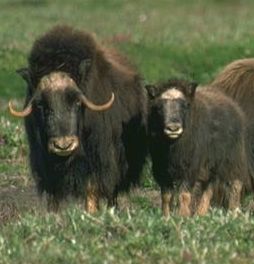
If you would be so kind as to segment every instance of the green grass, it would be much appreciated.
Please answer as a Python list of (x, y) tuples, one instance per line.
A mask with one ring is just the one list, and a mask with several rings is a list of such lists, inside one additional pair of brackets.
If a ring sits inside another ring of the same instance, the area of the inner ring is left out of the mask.
[[(165, 79), (175, 76), (193, 79), (201, 83), (208, 83), (224, 65), (237, 58), (254, 57), (254, 18), (253, 14), (254, 4), (253, 0), (145, 0), (70, 0), (0, 0), (0, 160), (0, 264), (19, 263), (204, 263), (254, 263), (254, 219), (248, 210), (237, 215), (214, 209), (205, 217), (181, 218), (173, 214), (168, 221), (162, 219), (159, 204), (159, 191), (150, 174), (149, 165), (144, 171), (143, 189), (129, 197), (120, 197), (120, 211), (112, 212), (104, 208), (95, 216), (86, 215), (79, 202), (64, 205), (61, 213), (57, 215), (48, 214), (45, 210), (45, 201), (39, 202), (30, 179), (27, 161), (27, 147), (22, 120), (11, 118), (6, 109), (9, 98), (16, 98), (21, 108), (26, 89), (25, 82), (14, 72), (19, 68), (27, 65), (27, 56), (35, 39), (54, 25), (65, 23), (95, 33), (99, 41), (105, 42), (109, 46), (114, 46), (128, 56), (137, 66), (147, 83)], [(123, 41), (115, 41), (122, 37)]]
[(1, 263), (85, 263), (226, 263), (250, 263), (254, 256), (254, 236), (253, 232), (254, 218), (246, 214), (233, 215), (214, 210), (209, 216), (188, 219), (173, 216), (167, 221), (163, 220), (158, 209), (145, 208), (133, 211), (113, 212), (104, 209), (97, 216), (90, 216), (77, 207), (72, 205), (59, 215), (41, 215), (40, 213), (28, 214), (18, 220), (14, 224), (5, 226), (0, 236), (0, 243)]

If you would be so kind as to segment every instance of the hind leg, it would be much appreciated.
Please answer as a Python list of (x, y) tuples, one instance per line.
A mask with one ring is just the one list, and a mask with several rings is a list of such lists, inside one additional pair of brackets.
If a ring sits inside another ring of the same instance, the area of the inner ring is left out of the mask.
[(231, 182), (230, 181), (230, 186), (228, 200), (228, 208), (229, 210), (233, 210), (239, 208), (240, 208), (241, 204), (241, 195), (243, 184), (241, 180), (236, 179)]
[(179, 215), (182, 216), (191, 216), (191, 193), (187, 191), (184, 191), (180, 193), (179, 198), (180, 207), (179, 210)]
[(191, 213), (193, 216), (196, 212), (198, 206), (201, 200), (201, 199), (203, 192), (203, 183), (201, 181), (197, 180), (194, 184), (193, 188), (192, 189), (191, 196), (192, 194), (191, 209)]
[(207, 187), (202, 194), (201, 198), (197, 206), (196, 214), (201, 216), (206, 214), (209, 208), (210, 208), (211, 198), (212, 200), (214, 190), (213, 189), (213, 184), (211, 183), (209, 183)]
[(59, 200), (56, 196), (52, 194), (48, 194), (47, 197), (47, 208), (48, 212), (50, 212), (57, 213), (59, 210)]

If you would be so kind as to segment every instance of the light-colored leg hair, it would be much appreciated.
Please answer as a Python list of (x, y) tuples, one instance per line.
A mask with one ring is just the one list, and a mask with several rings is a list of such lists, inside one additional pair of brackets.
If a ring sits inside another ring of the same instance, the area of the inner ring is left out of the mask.
[(191, 193), (189, 191), (185, 190), (181, 190), (179, 194), (179, 215), (182, 216), (191, 216)]
[(161, 204), (163, 216), (166, 218), (168, 218), (170, 214), (170, 205), (172, 197), (172, 193), (167, 187), (166, 189), (162, 188), (161, 189)]
[(200, 181), (196, 181), (194, 184), (194, 185), (191, 192), (191, 215), (194, 215), (196, 212), (198, 206), (200, 202), (202, 195), (202, 182)]
[(236, 179), (231, 182), (230, 186), (228, 202), (228, 208), (229, 210), (233, 210), (239, 208), (240, 208), (241, 204), (241, 195), (243, 184), (241, 180)]
[(209, 183), (207, 187), (203, 193), (201, 197), (200, 201), (197, 207), (196, 214), (201, 216), (206, 214), (208, 210), (210, 207), (211, 200), (213, 196), (213, 184), (211, 183)]
[(87, 184), (86, 189), (85, 205), (85, 209), (88, 213), (92, 214), (97, 212), (99, 208), (99, 201), (98, 192), (96, 187), (92, 185), (93, 184), (89, 181)]

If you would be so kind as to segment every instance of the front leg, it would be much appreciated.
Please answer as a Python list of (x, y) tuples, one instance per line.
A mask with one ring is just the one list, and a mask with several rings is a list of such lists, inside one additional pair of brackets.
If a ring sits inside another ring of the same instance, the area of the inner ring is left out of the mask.
[(88, 180), (86, 187), (85, 198), (85, 209), (88, 213), (93, 214), (97, 212), (99, 208), (99, 196), (98, 189), (95, 184)]
[(107, 204), (108, 208), (116, 208), (117, 210), (118, 206), (118, 202), (117, 198), (118, 196), (118, 192), (119, 191), (115, 190), (112, 196), (113, 197), (108, 198), (107, 202), (108, 202)]
[(50, 212), (57, 213), (59, 210), (59, 200), (55, 195), (51, 194), (47, 194), (47, 208), (48, 212)]
[(191, 216), (191, 191), (190, 193), (189, 188), (185, 187), (187, 186), (183, 184), (180, 188), (179, 197), (179, 215), (182, 216)]
[(161, 187), (161, 204), (163, 216), (166, 218), (168, 218), (170, 214), (170, 207), (172, 196), (172, 190), (170, 188), (166, 187)]

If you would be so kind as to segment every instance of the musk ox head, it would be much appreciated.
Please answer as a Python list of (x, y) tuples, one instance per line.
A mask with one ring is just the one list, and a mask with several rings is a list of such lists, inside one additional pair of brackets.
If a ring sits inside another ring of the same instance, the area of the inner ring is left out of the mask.
[[(11, 101), (9, 103), (9, 110), (11, 114), (17, 117), (24, 117), (28, 116), (34, 112), (34, 117), (39, 122), (43, 123), (43, 128), (46, 135), (48, 152), (61, 156), (67, 156), (74, 152), (78, 147), (80, 142), (78, 137), (79, 115), (82, 107), (86, 107), (93, 111), (104, 111), (110, 108), (114, 101), (114, 94), (112, 93), (111, 98), (105, 104), (97, 105), (90, 101), (77, 86), (76, 82), (72, 79), (68, 73), (60, 71), (55, 71), (43, 76), (39, 81), (30, 98), (22, 111), (15, 110)], [(24, 69), (19, 72), (28, 83), (28, 87), (32, 83), (30, 79), (31, 77), (28, 69)]]
[(171, 80), (167, 82), (156, 86), (147, 86), (148, 93), (151, 100), (151, 108), (150, 113), (152, 120), (153, 133), (161, 134), (168, 139), (173, 140), (180, 138), (184, 132), (187, 117), (190, 110), (190, 106), (194, 96), (197, 85), (197, 83), (177, 80)]

